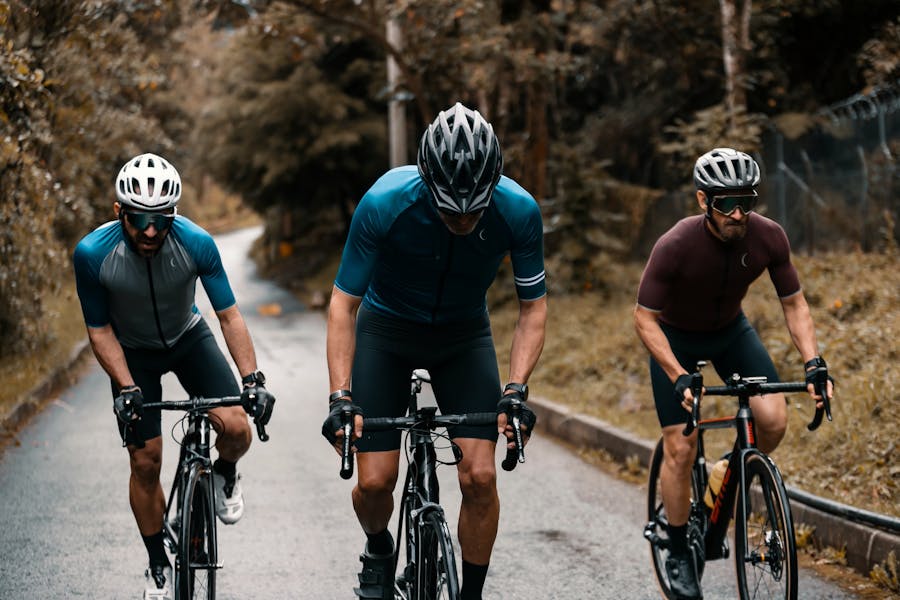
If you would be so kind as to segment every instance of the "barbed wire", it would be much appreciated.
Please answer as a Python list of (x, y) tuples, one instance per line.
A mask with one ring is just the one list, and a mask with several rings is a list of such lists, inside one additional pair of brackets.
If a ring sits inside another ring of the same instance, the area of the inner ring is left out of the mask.
[(857, 94), (837, 103), (821, 109), (816, 114), (827, 117), (836, 123), (842, 119), (859, 120), (867, 120), (876, 118), (880, 115), (888, 114), (900, 110), (900, 79), (891, 83), (877, 87), (867, 94)]

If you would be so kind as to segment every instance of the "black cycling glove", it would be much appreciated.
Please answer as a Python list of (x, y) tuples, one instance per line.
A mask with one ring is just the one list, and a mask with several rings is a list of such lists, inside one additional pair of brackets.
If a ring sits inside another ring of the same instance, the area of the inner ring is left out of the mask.
[(683, 403), (685, 399), (684, 392), (692, 386), (694, 375), (685, 373), (678, 376), (674, 384), (674, 397), (678, 404)]
[(262, 425), (266, 425), (269, 421), (271, 417), (275, 401), (275, 397), (264, 387), (265, 381), (265, 377), (262, 372), (257, 371), (248, 375), (242, 379), (243, 389), (241, 396), (241, 402), (242, 406), (247, 413), (253, 417), (256, 422)]
[(805, 380), (807, 384), (812, 384), (817, 392), (821, 389), (824, 393), (828, 381), (834, 382), (833, 378), (829, 376), (826, 363), (821, 357), (817, 356), (804, 364), (805, 376)]
[(525, 434), (530, 435), (537, 421), (537, 416), (528, 406), (523, 398), (523, 394), (517, 391), (502, 396), (497, 405), (496, 411), (498, 415), (504, 413), (507, 415), (508, 423), (512, 423), (512, 410), (513, 400), (520, 402), (518, 412), (518, 416), (521, 424), (525, 426)]
[(113, 410), (118, 419), (122, 422), (127, 424), (139, 420), (143, 415), (143, 398), (141, 389), (137, 386), (134, 385), (121, 388), (118, 395), (114, 400)]
[(344, 424), (344, 413), (349, 412), (350, 423), (352, 427), (355, 415), (363, 415), (362, 409), (358, 406), (347, 400), (338, 399), (330, 402), (329, 407), (329, 413), (322, 426), (322, 434), (332, 446), (337, 443), (337, 431), (341, 430)]

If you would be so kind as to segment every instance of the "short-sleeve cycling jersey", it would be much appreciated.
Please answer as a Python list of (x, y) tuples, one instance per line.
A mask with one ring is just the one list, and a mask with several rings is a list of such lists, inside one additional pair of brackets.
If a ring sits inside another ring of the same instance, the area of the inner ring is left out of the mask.
[(741, 303), (751, 283), (767, 269), (780, 299), (800, 292), (799, 278), (790, 258), (790, 246), (784, 230), (775, 222), (757, 213), (750, 213), (743, 239), (724, 242), (713, 235), (707, 228), (704, 214), (682, 219), (659, 239), (653, 249), (640, 281), (637, 303), (644, 308), (659, 313), (660, 321), (684, 331), (715, 331), (732, 322), (741, 313)]
[(501, 260), (510, 254), (518, 297), (523, 300), (536, 300), (546, 293), (543, 257), (543, 229), (539, 206), (523, 188), (507, 177), (501, 177), (488, 207), (472, 233), (462, 236), (452, 234), (441, 220), (430, 200), (428, 191), (415, 166), (394, 168), (381, 177), (363, 197), (354, 214), (335, 283), (337, 288), (350, 295), (363, 298), (363, 304), (372, 309), (416, 322), (437, 324), (469, 320), (486, 312), (486, 293), (496, 276)]
[(75, 248), (73, 259), (78, 293), (87, 327), (102, 327), (111, 324), (121, 344), (131, 348), (169, 348), (202, 319), (194, 302), (197, 278), (199, 277), (214, 309), (220, 312), (236, 303), (214, 241), (206, 231), (183, 216), (177, 216), (157, 254), (151, 258), (141, 256), (133, 247), (120, 222), (113, 221), (106, 223), (84, 237)]

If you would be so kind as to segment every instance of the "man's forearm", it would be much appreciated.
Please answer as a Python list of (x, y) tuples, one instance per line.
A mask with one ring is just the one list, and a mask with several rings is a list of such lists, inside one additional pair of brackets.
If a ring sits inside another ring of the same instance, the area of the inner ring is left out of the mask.
[(818, 354), (817, 344), (814, 325), (808, 304), (802, 292), (781, 300), (786, 324), (794, 344), (800, 353), (804, 363)]
[(94, 354), (100, 364), (118, 388), (134, 385), (134, 381), (126, 362), (123, 350), (110, 325), (108, 325), (101, 328), (88, 327), (89, 340)]
[(524, 383), (527, 381), (536, 365), (543, 348), (545, 337), (547, 310), (546, 309), (546, 297), (538, 300), (520, 303), (520, 314), (513, 335), (510, 353), (510, 365), (508, 382)]
[(335, 391), (341, 389), (350, 389), (353, 359), (355, 352), (355, 336), (356, 316), (359, 305), (359, 299), (345, 294), (336, 288), (333, 291), (328, 313), (326, 348), (327, 366), (328, 366), (330, 391)]
[(657, 316), (652, 312), (640, 306), (636, 306), (634, 312), (635, 329), (641, 341), (669, 378), (673, 382), (681, 375), (687, 372), (678, 361), (673, 352), (667, 338), (659, 325)]
[(242, 377), (254, 372), (257, 368), (254, 346), (249, 331), (243, 318), (237, 307), (233, 307), (217, 313), (226, 345)]

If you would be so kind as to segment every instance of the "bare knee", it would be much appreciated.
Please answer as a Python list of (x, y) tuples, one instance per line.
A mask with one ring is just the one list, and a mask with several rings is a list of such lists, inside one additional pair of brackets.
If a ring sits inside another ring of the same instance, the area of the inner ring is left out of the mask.
[(223, 442), (237, 449), (246, 450), (250, 445), (252, 441), (252, 433), (246, 413), (241, 407), (230, 407), (226, 409), (218, 409), (211, 411), (212, 415), (211, 421), (220, 438), (219, 443)]
[(461, 491), (464, 498), (476, 501), (490, 501), (496, 494), (496, 470), (493, 462), (484, 464), (472, 464), (465, 468), (460, 468), (458, 476)]
[(677, 426), (679, 430), (675, 433), (666, 435), (664, 441), (664, 463), (668, 468), (676, 473), (683, 474), (689, 473), (696, 456), (696, 434), (689, 437), (684, 437), (681, 432), (682, 426)]
[(397, 472), (371, 471), (364, 472), (360, 471), (358, 477), (356, 486), (358, 493), (364, 496), (376, 496), (391, 495), (396, 485), (397, 479)]
[(156, 438), (156, 443), (152, 440), (147, 442), (146, 447), (139, 449), (133, 447), (130, 451), (130, 458), (131, 472), (132, 476), (138, 485), (147, 489), (154, 488), (158, 485), (161, 467), (162, 451), (161, 440)]
[(752, 407), (757, 434), (759, 439), (757, 444), (761, 450), (767, 453), (774, 451), (785, 435), (787, 426), (787, 410), (783, 394), (774, 394), (765, 397), (752, 399), (757, 403), (752, 403)]

